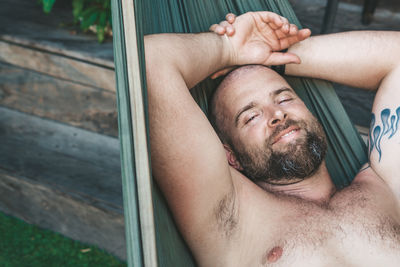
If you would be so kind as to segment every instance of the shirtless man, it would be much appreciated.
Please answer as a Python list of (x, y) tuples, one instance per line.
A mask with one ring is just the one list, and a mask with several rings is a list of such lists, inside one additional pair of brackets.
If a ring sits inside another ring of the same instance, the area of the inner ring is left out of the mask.
[[(150, 123), (151, 150), (153, 173), (167, 200), (179, 228), (192, 251), (199, 266), (308, 266), (400, 266), (400, 163), (400, 134), (398, 130), (400, 95), (400, 34), (396, 32), (350, 32), (309, 38), (310, 30), (299, 30), (285, 19), (271, 12), (254, 12), (235, 17), (229, 14), (226, 21), (212, 27), (213, 33), (189, 34), (164, 34), (147, 36), (145, 40)], [(317, 121), (282, 77), (268, 68), (260, 66), (247, 66), (236, 70), (228, 75), (219, 87), (213, 101), (216, 127), (222, 142), (189, 93), (189, 89), (213, 73), (217, 76), (234, 66), (251, 64), (268, 66), (286, 64), (286, 74), (324, 79), (370, 90), (378, 90), (373, 107), (374, 118), (370, 154), (370, 167), (362, 168), (350, 186), (339, 191), (334, 188), (324, 162), (325, 136)], [(288, 53), (278, 52), (288, 47)]]

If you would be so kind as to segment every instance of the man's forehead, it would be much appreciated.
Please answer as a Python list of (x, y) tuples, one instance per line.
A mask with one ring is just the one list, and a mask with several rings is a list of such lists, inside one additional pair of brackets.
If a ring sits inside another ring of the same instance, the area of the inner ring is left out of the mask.
[(246, 69), (238, 73), (234, 73), (235, 77), (228, 77), (229, 81), (226, 81), (226, 84), (222, 86), (219, 99), (220, 104), (232, 105), (235, 102), (241, 102), (245, 101), (249, 98), (257, 97), (259, 93), (264, 97), (269, 96), (273, 97), (278, 92), (289, 89), (294, 92), (287, 83), (285, 79), (272, 70), (262, 66), (254, 67), (250, 69)]

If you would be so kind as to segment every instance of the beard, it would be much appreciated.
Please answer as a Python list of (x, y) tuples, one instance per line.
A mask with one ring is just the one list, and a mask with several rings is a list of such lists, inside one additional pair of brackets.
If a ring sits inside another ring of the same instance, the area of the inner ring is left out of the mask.
[[(298, 121), (288, 120), (282, 125), (277, 126), (269, 138), (264, 143), (262, 147), (250, 149), (238, 149), (239, 147), (232, 146), (237, 158), (243, 169), (242, 173), (255, 182), (261, 181), (273, 184), (279, 184), (283, 182), (288, 183), (294, 182), (300, 179), (303, 180), (313, 175), (319, 168), (324, 159), (326, 153), (327, 147), (326, 137), (322, 127), (314, 117), (309, 125), (304, 121)], [(273, 150), (272, 145), (276, 137), (280, 132), (295, 124), (296, 126), (305, 131), (305, 136), (299, 137), (278, 150)]]

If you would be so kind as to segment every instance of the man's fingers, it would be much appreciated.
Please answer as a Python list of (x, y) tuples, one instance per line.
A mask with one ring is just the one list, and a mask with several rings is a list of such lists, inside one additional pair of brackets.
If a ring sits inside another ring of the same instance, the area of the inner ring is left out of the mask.
[(232, 36), (235, 32), (235, 28), (231, 26), (226, 29), (226, 33), (228, 36)]
[(291, 25), (287, 19), (274, 13), (272, 13), (263, 18), (263, 21), (267, 23), (271, 29), (276, 30), (280, 30), (282, 33), (287, 34), (289, 33)]
[(311, 31), (308, 29), (302, 29), (295, 35), (286, 37), (286, 38), (279, 39), (281, 49), (285, 49), (296, 43), (308, 38), (311, 34)]
[(263, 22), (267, 23), (271, 29), (275, 30), (280, 29), (289, 29), (287, 24), (284, 19), (283, 19), (279, 16), (278, 15), (274, 14), (275, 15), (273, 19), (263, 19)]
[(226, 33), (226, 29), (223, 27), (217, 24), (214, 24), (210, 26), (209, 31), (210, 31), (214, 32), (220, 35), (222, 35)]
[(228, 13), (225, 18), (226, 18), (226, 21), (231, 24), (233, 24), (236, 18), (236, 15), (232, 13)]
[(291, 53), (273, 52), (269, 58), (268, 59), (268, 65), (281, 65), (293, 63), (298, 64), (302, 63), (301, 62), (300, 58), (295, 54)]
[(218, 25), (219, 24), (213, 24), (209, 27), (209, 31), (215, 32), (215, 30)]
[(290, 24), (289, 36), (290, 35), (296, 35), (298, 33), (298, 29), (296, 25), (292, 24)]
[[(223, 21), (218, 24), (214, 24), (210, 26), (209, 31), (211, 31), (221, 35), (223, 34), (227, 34), (228, 36), (232, 36), (235, 32), (235, 28), (233, 27), (229, 21)], [(228, 18), (228, 15), (233, 16), (235, 16), (232, 14), (228, 14), (227, 16)], [(234, 22), (234, 19), (233, 20)]]
[(284, 22), (285, 24), (285, 18), (275, 13), (266, 11), (264, 12), (259, 12), (255, 13), (258, 14), (265, 23), (274, 23), (276, 26), (281, 27)]
[(290, 29), (290, 25), (289, 21), (285, 18), (280, 16), (281, 21), (282, 19), (283, 24), (281, 28), (283, 32), (288, 33), (289, 33)]
[(301, 29), (298, 33), (298, 35), (301, 42), (303, 40), (306, 39), (311, 36), (311, 30), (307, 28), (308, 29)]
[[(269, 19), (270, 19), (272, 23), (269, 23), (270, 27), (271, 25), (273, 29), (279, 29), (284, 33), (289, 33), (290, 28), (290, 24), (288, 20), (284, 17), (278, 15), (278, 14), (273, 13), (269, 15)], [(274, 26), (273, 24), (275, 24), (275, 28)]]
[(275, 33), (277, 37), (279, 40), (287, 38), (291, 36), (295, 36), (299, 34), (299, 31), (296, 25), (292, 24), (290, 24), (289, 27), (290, 27), (289, 31), (285, 31), (281, 28), (275, 30)]
[(278, 30), (275, 30), (275, 34), (278, 40), (283, 39), (288, 37), (289, 36), (280, 29), (276, 29)]
[(225, 33), (230, 36), (233, 35), (234, 31), (235, 31), (233, 26), (227, 21), (223, 21), (218, 25), (224, 28), (225, 29)]

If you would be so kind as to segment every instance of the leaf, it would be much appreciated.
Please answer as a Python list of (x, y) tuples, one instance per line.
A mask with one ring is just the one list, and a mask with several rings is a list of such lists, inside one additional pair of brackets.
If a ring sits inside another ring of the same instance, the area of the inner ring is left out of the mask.
[(72, 1), (73, 15), (77, 23), (78, 20), (81, 15), (84, 5), (84, 1), (80, 0), (74, 0)]
[(81, 22), (81, 28), (84, 30), (88, 29), (91, 25), (95, 24), (96, 21), (98, 17), (98, 13), (92, 13), (88, 16), (84, 17), (83, 18)]
[(102, 43), (104, 41), (105, 37), (105, 26), (103, 26), (97, 25), (97, 38), (99, 43)]
[(89, 17), (94, 13), (96, 13), (97, 7), (95, 6), (91, 6), (83, 10), (82, 11), (81, 15), (84, 19)]
[(103, 8), (106, 9), (106, 10), (111, 8), (111, 1), (109, 0), (104, 0), (103, 4)]
[(100, 16), (98, 22), (98, 26), (105, 27), (107, 24), (107, 13), (104, 9), (100, 14)]
[(42, 0), (43, 7), (43, 11), (46, 13), (50, 13), (55, 2), (55, 0)]

